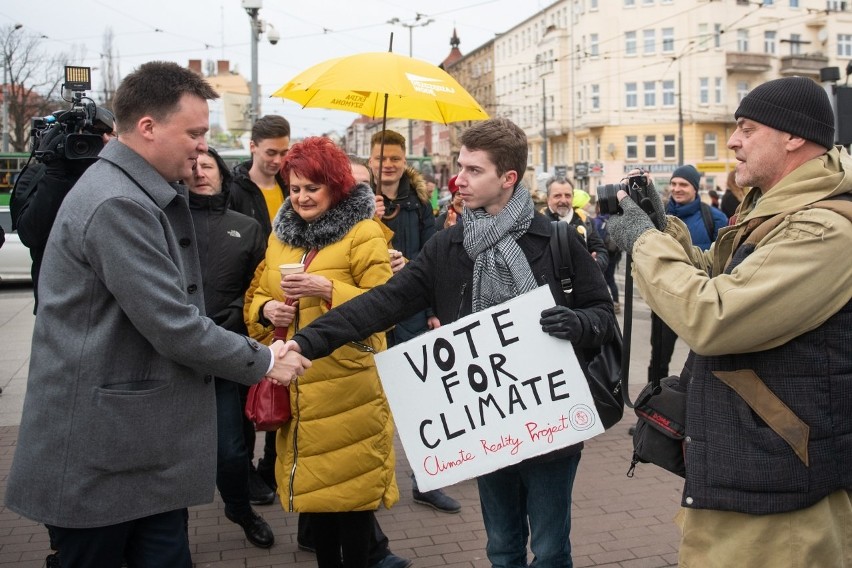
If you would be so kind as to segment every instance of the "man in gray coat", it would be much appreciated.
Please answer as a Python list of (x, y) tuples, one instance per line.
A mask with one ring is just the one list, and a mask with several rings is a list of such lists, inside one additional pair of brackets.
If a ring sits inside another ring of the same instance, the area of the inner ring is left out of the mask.
[(185, 188), (173, 183), (189, 176), (200, 152), (207, 151), (208, 103), (218, 95), (201, 77), (173, 63), (150, 62), (126, 77), (114, 95), (119, 139), (109, 143), (65, 199), (47, 244), (39, 285), (40, 306), (34, 332), (28, 383), (17, 447), (7, 486), (6, 503), (10, 509), (47, 525), (55, 537), (63, 567), (119, 568), (124, 558), (131, 567), (191, 567), (186, 527), (187, 507), (212, 501), (216, 469), (216, 411), (213, 375), (247, 384), (304, 370), (302, 361), (282, 354), (280, 342), (267, 348), (241, 335), (224, 330), (205, 317), (201, 273)]

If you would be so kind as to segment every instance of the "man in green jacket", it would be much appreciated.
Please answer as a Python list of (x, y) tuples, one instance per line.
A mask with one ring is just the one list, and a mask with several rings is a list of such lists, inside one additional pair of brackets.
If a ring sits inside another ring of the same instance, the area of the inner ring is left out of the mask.
[(680, 566), (852, 567), (852, 340), (852, 266), (848, 253), (852, 245), (852, 159), (842, 147), (834, 147), (833, 113), (826, 92), (809, 78), (789, 77), (760, 84), (743, 99), (735, 115), (738, 124), (727, 145), (736, 154), (736, 184), (751, 188), (742, 205), (735, 225), (722, 230), (708, 252), (693, 246), (686, 225), (675, 217), (664, 217), (658, 197), (654, 205), (656, 224), (621, 191), (623, 214), (610, 218), (609, 235), (633, 257), (633, 274), (647, 303), (695, 352), (688, 390), (685, 455), (686, 477), (678, 523), (682, 531)]

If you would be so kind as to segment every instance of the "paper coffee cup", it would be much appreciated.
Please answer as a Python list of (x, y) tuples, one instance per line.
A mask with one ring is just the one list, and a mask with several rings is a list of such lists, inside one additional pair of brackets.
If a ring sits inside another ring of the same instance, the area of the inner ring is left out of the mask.
[(292, 263), (290, 264), (283, 264), (279, 265), (279, 269), (281, 273), (282, 277), (291, 274), (296, 274), (304, 272), (304, 264), (300, 263)]

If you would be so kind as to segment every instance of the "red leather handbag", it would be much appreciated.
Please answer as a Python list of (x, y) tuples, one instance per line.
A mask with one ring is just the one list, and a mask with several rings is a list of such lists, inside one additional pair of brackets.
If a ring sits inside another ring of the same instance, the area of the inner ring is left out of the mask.
[(273, 431), (278, 429), (290, 420), (291, 414), (289, 388), (263, 378), (259, 383), (252, 385), (249, 390), (245, 409), (246, 415), (257, 431)]
[[(291, 418), (291, 413), (289, 388), (269, 380), (263, 379), (258, 383), (252, 385), (248, 392), (245, 410), (246, 416), (254, 425), (256, 431), (275, 431), (288, 422)], [(276, 327), (274, 333), (273, 340), (287, 340), (287, 327)], [(302, 262), (306, 269), (317, 253), (317, 249), (312, 249), (304, 255)], [(287, 299), (285, 303), (292, 305), (298, 301)]]

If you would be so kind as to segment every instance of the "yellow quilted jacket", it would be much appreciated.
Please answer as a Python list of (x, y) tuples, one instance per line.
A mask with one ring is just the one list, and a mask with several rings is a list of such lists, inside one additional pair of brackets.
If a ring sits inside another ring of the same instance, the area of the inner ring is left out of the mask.
[[(335, 512), (377, 509), (380, 504), (390, 507), (400, 499), (394, 469), (393, 424), (391, 412), (379, 379), (372, 354), (348, 343), (329, 356), (313, 361), (312, 367), (290, 387), (292, 420), (278, 432), (276, 474), (280, 499), (285, 510), (303, 512)], [(369, 219), (358, 222), (338, 241), (321, 248), (307, 269), (308, 273), (325, 276), (333, 283), (331, 306), (320, 298), (303, 298), (299, 300), (298, 325), (305, 326), (333, 307), (387, 281), (391, 276), (387, 242), (377, 222)], [(278, 268), (279, 264), (300, 262), (305, 250), (282, 243), (273, 232), (269, 240), (265, 265), (250, 310), (252, 321), (257, 322), (259, 311), (267, 300), (284, 301)], [(362, 342), (379, 352), (387, 347), (384, 332), (365, 338)], [(288, 337), (295, 333), (295, 321), (288, 331)]]

